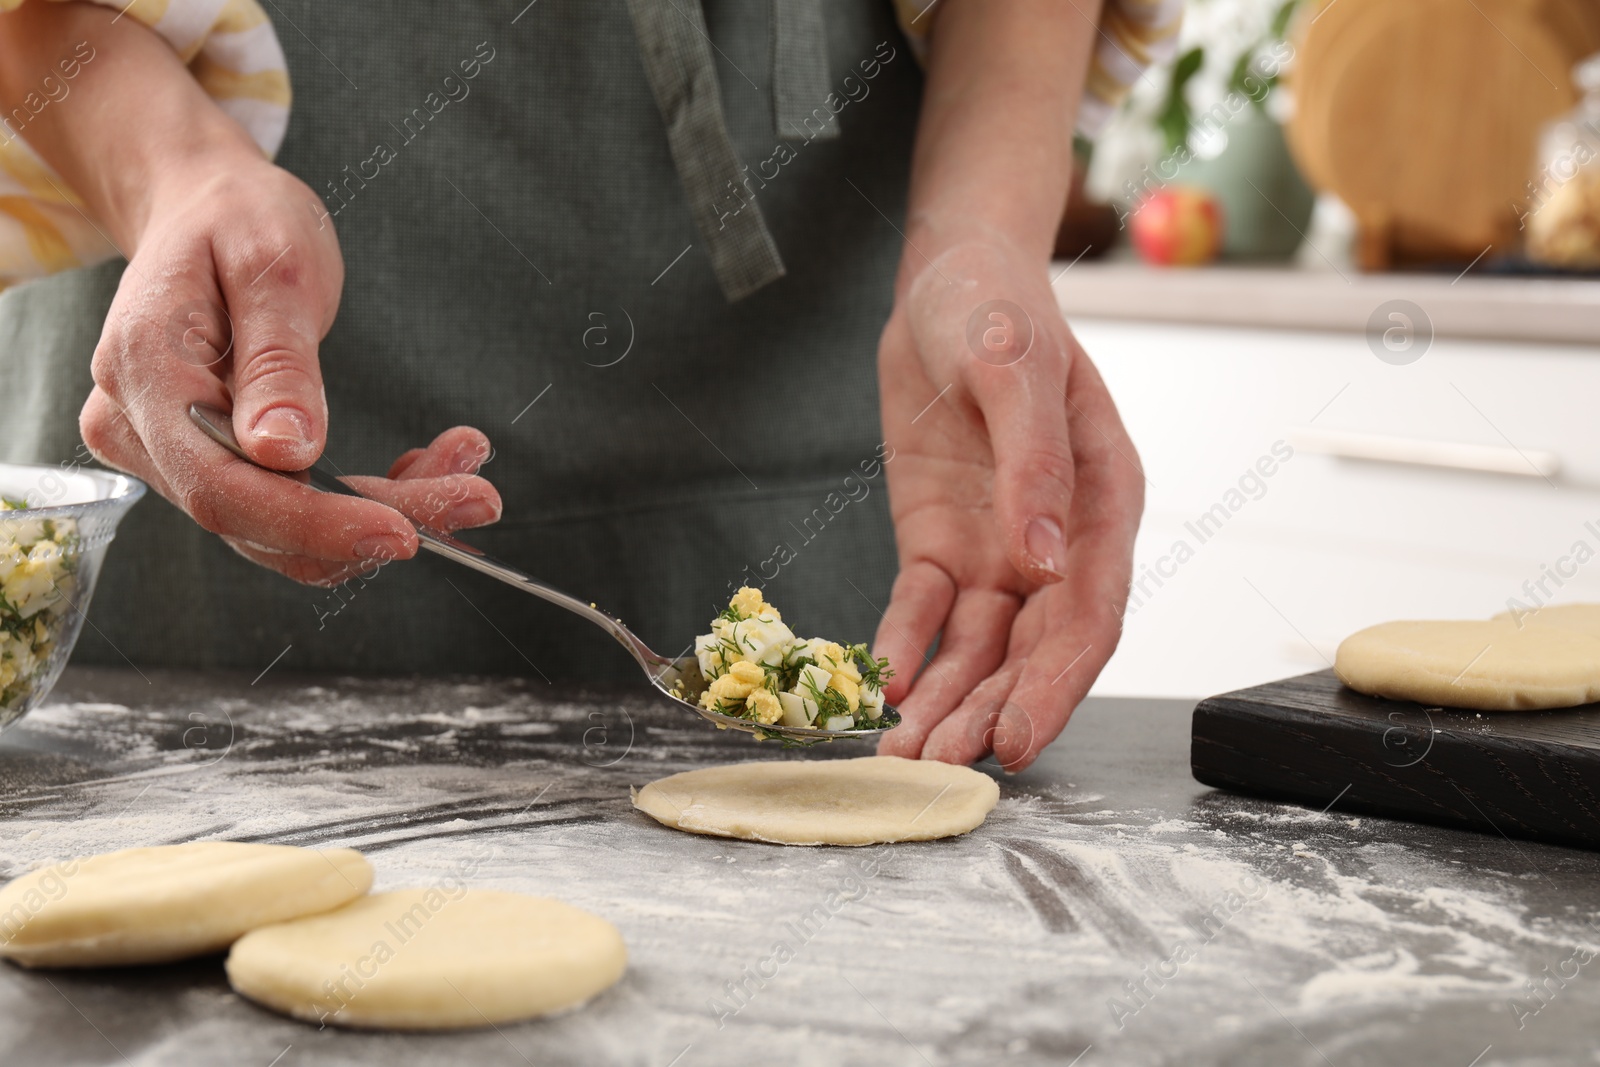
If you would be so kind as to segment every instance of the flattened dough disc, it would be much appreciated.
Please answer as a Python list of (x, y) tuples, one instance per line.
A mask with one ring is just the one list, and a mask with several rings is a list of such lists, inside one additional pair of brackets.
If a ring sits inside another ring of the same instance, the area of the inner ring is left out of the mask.
[(998, 801), (999, 789), (993, 779), (969, 768), (933, 761), (876, 756), (855, 759), (755, 762), (683, 772), (651, 783), (635, 793), (634, 805), (666, 826), (701, 834), (794, 845), (856, 845), (941, 838), (966, 833), (979, 826)]
[(288, 846), (229, 842), (200, 842), (125, 850), (84, 859), (69, 860), (19, 877), (0, 889), (0, 955), (29, 967), (86, 967), (159, 963), (220, 951), (253, 928), (336, 908), (365, 893), (372, 886), (372, 868), (360, 854), (348, 848), (322, 851)]
[(237, 941), (225, 965), (233, 989), (261, 1004), (300, 1019), (353, 1027), (424, 1030), (482, 1027), (537, 1016), (579, 1005), (617, 982), (626, 967), (626, 950), (620, 934), (610, 922), (556, 900), (488, 890), (410, 889), (371, 895), (330, 913), (258, 929)]
[(1371, 695), (1449, 707), (1488, 710), (1533, 710), (1572, 707), (1600, 700), (1600, 626), (1594, 625), (1595, 612), (1545, 609), (1536, 616), (1525, 616), (1520, 628), (1508, 614), (1486, 621), (1407, 621), (1386, 623), (1359, 631), (1342, 642), (1336, 654), (1335, 671), (1346, 686)]

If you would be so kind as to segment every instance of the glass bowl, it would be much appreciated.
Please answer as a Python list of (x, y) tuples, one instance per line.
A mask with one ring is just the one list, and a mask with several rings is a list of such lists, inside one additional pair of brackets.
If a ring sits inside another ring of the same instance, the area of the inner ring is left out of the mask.
[(147, 490), (143, 482), (127, 475), (70, 465), (50, 466), (0, 463), (0, 729), (24, 715), (48, 696), (66, 664), (79, 635), (105, 553), (122, 518)]

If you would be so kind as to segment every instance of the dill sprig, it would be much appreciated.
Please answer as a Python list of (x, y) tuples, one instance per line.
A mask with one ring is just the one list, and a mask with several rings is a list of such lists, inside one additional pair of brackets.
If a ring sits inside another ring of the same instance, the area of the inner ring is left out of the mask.
[(881, 690), (885, 681), (893, 677), (894, 673), (886, 657), (873, 658), (866, 643), (852, 645), (849, 651), (850, 656), (855, 659), (862, 676), (862, 685)]

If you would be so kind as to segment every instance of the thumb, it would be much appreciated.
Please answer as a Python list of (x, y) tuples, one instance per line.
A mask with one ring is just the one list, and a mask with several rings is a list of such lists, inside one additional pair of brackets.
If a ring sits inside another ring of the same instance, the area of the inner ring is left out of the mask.
[(1019, 573), (1038, 584), (1059, 581), (1066, 571), (1068, 517), (1074, 483), (1074, 462), (1066, 404), (1071, 338), (1041, 264), (1027, 262), (1015, 249), (985, 242), (969, 242), (951, 247), (913, 282), (907, 294), (913, 335), (924, 359), (961, 381), (987, 432), (995, 466), (992, 499), (1008, 559)]
[(994, 505), (1009, 559), (1017, 570), (1037, 582), (1050, 583), (1063, 577), (1066, 569), (1068, 516), (1075, 482), (1075, 468), (1065, 401), (1067, 363), (1060, 345), (1042, 331), (1024, 357), (1002, 366), (975, 359), (969, 365), (969, 383), (988, 430), (995, 463)]
[[(242, 447), (257, 464), (279, 470), (302, 470), (313, 465), (325, 446), (328, 415), (317, 352), (323, 301), (304, 281), (309, 272), (295, 261), (297, 248), (246, 255), (230, 274), (243, 281), (235, 287), (223, 282), (232, 325), (232, 379), (234, 431)], [(261, 267), (250, 261), (261, 258)]]

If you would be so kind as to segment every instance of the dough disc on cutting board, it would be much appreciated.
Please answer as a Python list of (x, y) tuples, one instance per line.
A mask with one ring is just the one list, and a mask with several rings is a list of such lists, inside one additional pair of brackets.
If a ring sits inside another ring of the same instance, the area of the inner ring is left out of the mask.
[(755, 762), (683, 772), (651, 783), (634, 794), (634, 805), (666, 826), (695, 833), (794, 845), (858, 845), (939, 838), (964, 834), (979, 826), (998, 801), (999, 789), (993, 779), (968, 767), (889, 756), (874, 756), (855, 759)]
[(367, 892), (372, 882), (372, 868), (360, 854), (348, 848), (322, 851), (288, 846), (229, 842), (200, 842), (133, 849), (63, 862), (21, 876), (0, 889), (0, 955), (30, 967), (86, 967), (159, 963), (220, 951), (255, 927), (334, 909)]
[(1334, 670), (1347, 686), (1370, 695), (1450, 707), (1486, 710), (1533, 710), (1572, 707), (1600, 700), (1600, 606), (1575, 605), (1560, 609), (1548, 608), (1516, 619), (1507, 613), (1486, 621), (1407, 621), (1386, 623), (1359, 631), (1340, 644)]
[(626, 967), (626, 950), (619, 931), (607, 921), (556, 900), (490, 890), (468, 890), (401, 889), (364, 897), (334, 912), (258, 929), (237, 941), (225, 966), (233, 988), (250, 999), (299, 1019), (353, 1027), (419, 1030), (473, 1028), (528, 1018), (576, 1006), (616, 983)]

